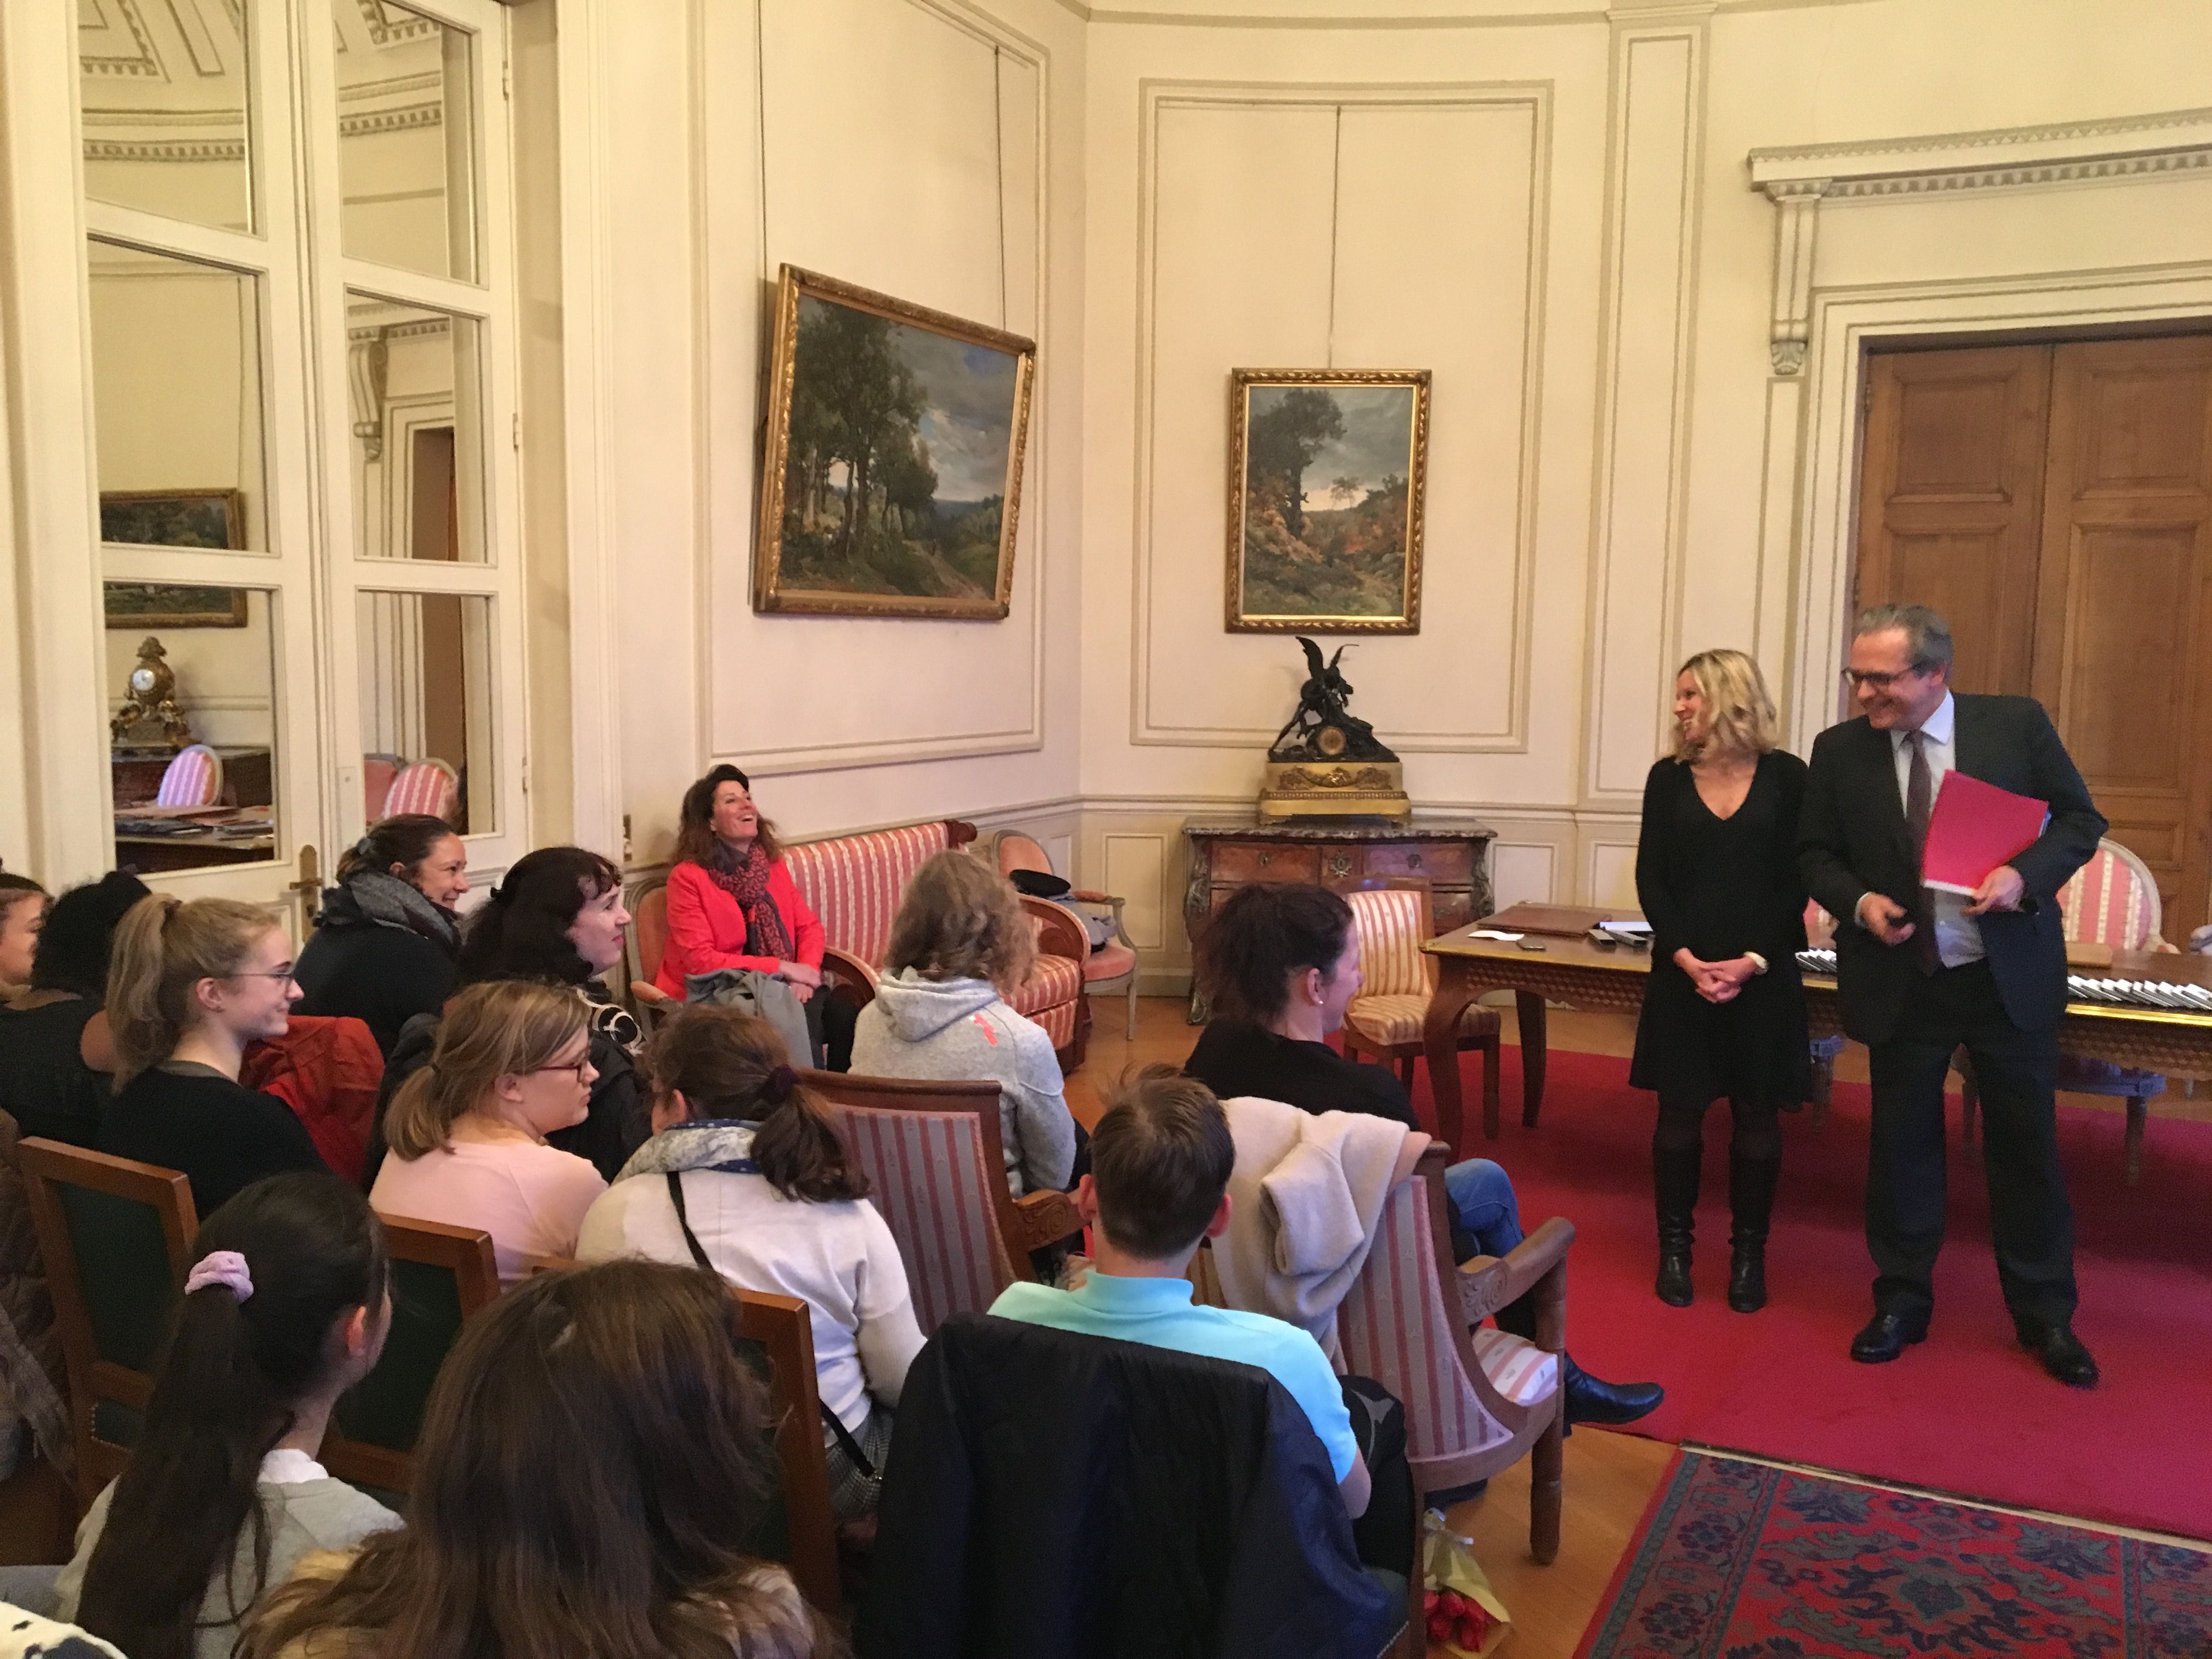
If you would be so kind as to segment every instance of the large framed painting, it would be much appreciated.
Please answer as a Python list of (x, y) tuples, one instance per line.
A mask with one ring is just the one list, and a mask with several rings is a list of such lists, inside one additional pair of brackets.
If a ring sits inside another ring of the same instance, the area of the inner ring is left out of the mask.
[(785, 264), (777, 289), (753, 598), (759, 611), (988, 619), (1008, 615), (1036, 349), (1032, 341)]
[(103, 492), (100, 498), (101, 542), (240, 550), (245, 546), (242, 493), (233, 489)]
[(1419, 633), (1430, 371), (1234, 370), (1231, 374), (1231, 446), (1225, 622), (1229, 632)]

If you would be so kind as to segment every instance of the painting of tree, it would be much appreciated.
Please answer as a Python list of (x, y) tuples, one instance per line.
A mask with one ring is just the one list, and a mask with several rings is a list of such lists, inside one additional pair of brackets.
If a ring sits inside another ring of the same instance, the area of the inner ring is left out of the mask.
[(1232, 371), (1231, 490), (1226, 625), (1232, 631), (1418, 632), (1423, 501), (1429, 383), (1428, 372), (1239, 370)]
[(1034, 349), (1031, 342), (786, 266), (781, 283), (760, 534), (754, 570), (757, 610), (1001, 618), (1007, 614)]

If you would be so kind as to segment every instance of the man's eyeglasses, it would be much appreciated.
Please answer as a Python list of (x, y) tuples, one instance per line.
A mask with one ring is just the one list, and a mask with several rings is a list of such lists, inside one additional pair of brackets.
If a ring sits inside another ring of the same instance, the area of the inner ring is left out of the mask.
[(1853, 690), (1869, 685), (1878, 690), (1887, 690), (1901, 679), (1923, 675), (1929, 671), (1927, 665), (1917, 665), (1905, 671), (1891, 672), (1859, 671), (1846, 668), (1841, 672), (1841, 677)]

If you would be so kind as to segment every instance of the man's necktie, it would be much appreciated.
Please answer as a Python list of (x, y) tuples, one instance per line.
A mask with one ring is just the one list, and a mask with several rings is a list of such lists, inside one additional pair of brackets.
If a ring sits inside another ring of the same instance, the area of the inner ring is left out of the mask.
[[(1933, 786), (1926, 750), (1927, 735), (1923, 730), (1914, 730), (1905, 736), (1910, 758), (1905, 805), (1906, 822), (1917, 866), (1922, 862), (1932, 810)], [(1941, 964), (1936, 934), (1933, 893), (1923, 885), (1917, 888), (1914, 916), (1916, 957), (1922, 973), (1932, 975)]]

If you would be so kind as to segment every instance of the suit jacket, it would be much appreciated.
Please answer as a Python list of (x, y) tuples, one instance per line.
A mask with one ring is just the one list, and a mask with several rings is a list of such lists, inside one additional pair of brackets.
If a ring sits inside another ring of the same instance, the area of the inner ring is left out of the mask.
[[(1799, 825), (1799, 860), (1808, 893), (1836, 917), (1842, 1022), (1848, 1035), (1869, 1045), (1890, 1039), (1918, 976), (1916, 945), (1886, 945), (1855, 920), (1859, 897), (1873, 890), (1917, 912), (1920, 871), (1906, 825), (1891, 736), (1861, 717), (1824, 731), (1814, 741)], [(2011, 861), (2026, 884), (2021, 909), (1978, 918), (1987, 958), (2008, 1018), (2023, 1030), (2054, 1025), (2066, 1003), (2064, 946), (2057, 896), (2071, 875), (2093, 855), (2107, 825), (2040, 704), (2026, 696), (1955, 696), (1955, 769), (2049, 805), (2051, 817), (2039, 840)]]
[(876, 1548), (854, 1637), (860, 1659), (1111, 1659), (1136, 1653), (1170, 1659), (1371, 1659), (1404, 1624), (1404, 1589), (1389, 1590), (1362, 1567), (1328, 1455), (1300, 1407), (1278, 1379), (1253, 1366), (987, 1316), (953, 1314), (915, 1359), (902, 1389), (882, 1490)]

